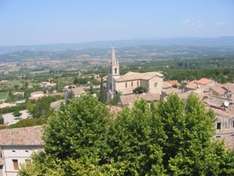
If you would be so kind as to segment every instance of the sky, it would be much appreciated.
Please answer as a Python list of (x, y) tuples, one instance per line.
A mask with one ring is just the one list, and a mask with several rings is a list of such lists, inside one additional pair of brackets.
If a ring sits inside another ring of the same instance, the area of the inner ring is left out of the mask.
[(234, 36), (234, 0), (36, 0), (0, 0), (0, 46), (15, 45), (49, 44), (52, 43), (76, 43), (94, 41), (119, 40), (144, 39), (172, 38), (185, 37), (209, 37)]

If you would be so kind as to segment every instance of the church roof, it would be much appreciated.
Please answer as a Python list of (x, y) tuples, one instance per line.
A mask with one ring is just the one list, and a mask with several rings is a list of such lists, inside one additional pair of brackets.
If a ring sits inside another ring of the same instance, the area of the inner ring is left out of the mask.
[(121, 81), (139, 80), (149, 80), (156, 76), (159, 77), (163, 77), (163, 76), (161, 73), (157, 72), (147, 72), (143, 73), (135, 72), (129, 72), (124, 75), (119, 76), (121, 77), (116, 78), (116, 81), (120, 82)]

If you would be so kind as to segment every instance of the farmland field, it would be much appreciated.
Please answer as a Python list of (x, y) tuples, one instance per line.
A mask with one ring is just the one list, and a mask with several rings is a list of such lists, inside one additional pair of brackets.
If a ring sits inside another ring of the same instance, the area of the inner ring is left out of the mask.
[(0, 92), (0, 100), (2, 100), (7, 99), (8, 93), (9, 92)]

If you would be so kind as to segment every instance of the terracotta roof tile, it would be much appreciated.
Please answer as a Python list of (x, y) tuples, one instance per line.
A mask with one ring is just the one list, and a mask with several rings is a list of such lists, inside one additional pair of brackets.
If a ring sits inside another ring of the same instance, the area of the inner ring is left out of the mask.
[(160, 99), (160, 95), (158, 94), (146, 93), (142, 93), (144, 94), (136, 94), (124, 95), (120, 97), (121, 102), (123, 106), (130, 105), (131, 105), (136, 101), (140, 99), (142, 99), (146, 101), (159, 101)]
[(0, 146), (17, 145), (30, 145), (28, 146), (34, 145), (39, 146), (43, 145), (42, 134), (42, 127), (40, 126), (34, 126), (34, 127), (16, 128), (10, 129), (6, 129), (0, 130)]

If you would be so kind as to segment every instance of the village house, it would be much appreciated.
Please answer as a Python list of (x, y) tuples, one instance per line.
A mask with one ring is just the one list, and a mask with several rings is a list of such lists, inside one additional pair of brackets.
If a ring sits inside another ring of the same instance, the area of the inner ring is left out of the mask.
[[(216, 130), (216, 134), (215, 137), (219, 140), (223, 140), (226, 146), (232, 149), (234, 149), (234, 96), (233, 98), (234, 92), (234, 83), (222, 84), (216, 82), (206, 78), (201, 78), (203, 79), (188, 82), (187, 86), (185, 86), (191, 88), (186, 92), (191, 92), (196, 93), (205, 104), (206, 106), (212, 110), (215, 114), (215, 121), (214, 126)], [(183, 93), (179, 94), (178, 95), (183, 98)]]
[(65, 102), (69, 99), (73, 97), (80, 97), (82, 94), (86, 94), (85, 93), (88, 88), (89, 87), (84, 86), (68, 85), (64, 87), (64, 96)]
[(47, 96), (46, 93), (45, 95), (43, 91), (34, 91), (36, 92), (32, 92), (29, 98), (31, 100), (37, 100), (45, 96)]
[(0, 130), (0, 176), (17, 176), (17, 174), (22, 164), (26, 164), (31, 162), (31, 156), (34, 152), (38, 152), (42, 150), (43, 150), (42, 131), (42, 127), (38, 126), (34, 126), (36, 127), (17, 128), (13, 129), (6, 129)]
[(31, 117), (31, 114), (27, 111), (29, 110), (23, 110), (19, 111), (19, 116), (15, 116), (13, 112), (9, 113), (2, 114), (3, 122), (4, 125), (11, 125), (16, 123), (20, 121), (21, 120), (26, 119)]
[(6, 108), (15, 107), (17, 105), (14, 103), (0, 103), (0, 109)]
[(217, 83), (213, 80), (206, 78), (202, 78), (198, 80), (194, 80), (190, 81), (187, 83), (185, 88), (187, 89), (185, 90), (192, 90), (201, 89), (205, 91), (216, 84)]
[(56, 83), (55, 83), (51, 80), (43, 82), (40, 83), (40, 85), (41, 89), (42, 87), (43, 92), (47, 93), (51, 93), (56, 87)]

